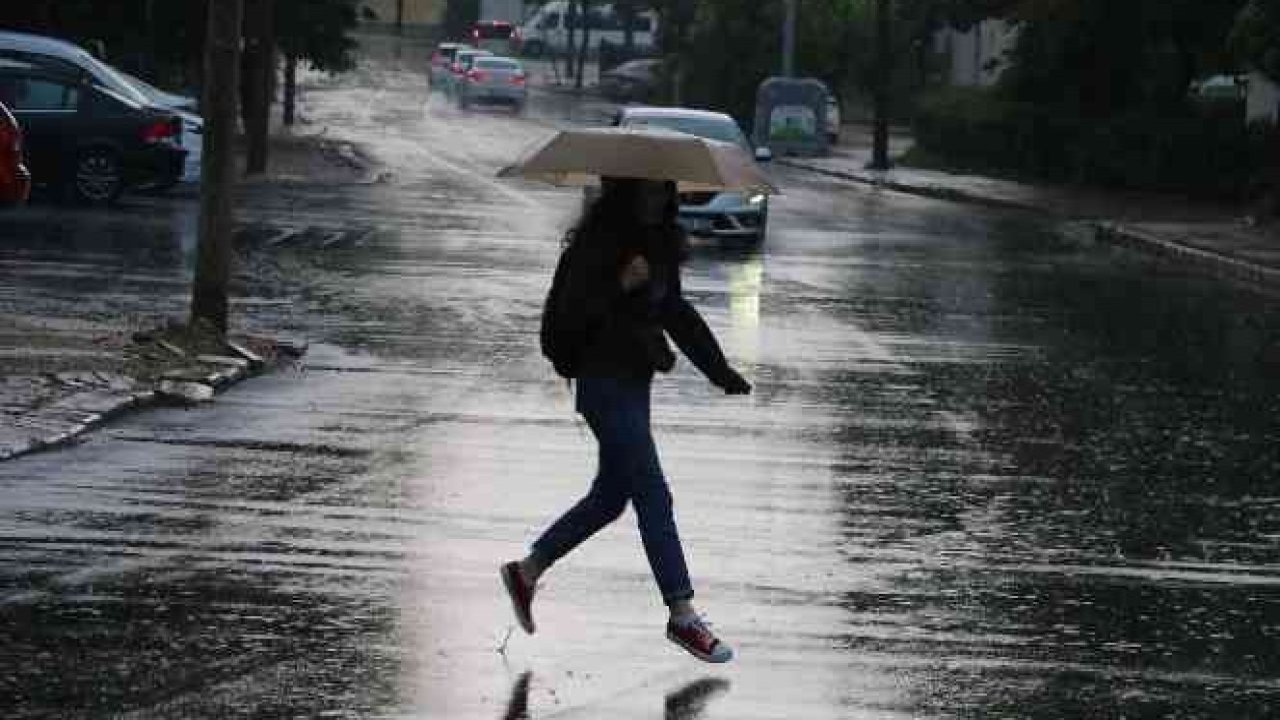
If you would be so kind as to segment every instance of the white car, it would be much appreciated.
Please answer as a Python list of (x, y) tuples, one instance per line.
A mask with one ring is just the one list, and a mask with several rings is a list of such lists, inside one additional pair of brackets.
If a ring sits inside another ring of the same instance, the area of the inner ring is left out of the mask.
[(0, 30), (0, 58), (13, 59), (51, 68), (103, 87), (145, 107), (156, 107), (177, 112), (183, 120), (182, 147), (188, 151), (187, 164), (182, 177), (183, 181), (198, 182), (200, 175), (200, 153), (202, 148), (203, 120), (197, 113), (197, 101), (192, 98), (160, 90), (103, 62), (82, 47), (59, 39), (27, 33)]
[[(763, 194), (732, 191), (720, 192), (681, 192), (678, 220), (689, 234), (728, 240), (738, 239), (759, 243), (766, 238), (769, 208), (768, 197)], [(727, 114), (686, 108), (633, 106), (620, 108), (613, 125), (626, 128), (655, 128), (686, 133), (708, 139), (737, 145), (759, 162), (767, 162), (773, 158), (768, 148), (753, 149), (735, 120)]]

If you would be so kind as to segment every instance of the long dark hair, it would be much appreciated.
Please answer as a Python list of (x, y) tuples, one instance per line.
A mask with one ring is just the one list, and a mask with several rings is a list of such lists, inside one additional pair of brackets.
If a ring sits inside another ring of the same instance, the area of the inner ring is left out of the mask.
[(565, 238), (566, 246), (580, 241), (614, 243), (619, 250), (646, 249), (666, 260), (682, 264), (688, 257), (687, 235), (677, 220), (679, 201), (676, 182), (663, 182), (666, 194), (666, 203), (660, 224), (649, 226), (642, 225), (636, 215), (639, 195), (645, 182), (654, 182), (627, 178), (603, 178), (600, 196), (593, 201)]

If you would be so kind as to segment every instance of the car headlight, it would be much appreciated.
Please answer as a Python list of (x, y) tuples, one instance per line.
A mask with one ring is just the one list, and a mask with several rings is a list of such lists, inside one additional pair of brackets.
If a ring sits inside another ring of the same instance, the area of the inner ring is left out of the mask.
[(766, 200), (766, 195), (758, 193), (748, 196), (747, 200), (750, 205), (756, 206), (761, 204)]

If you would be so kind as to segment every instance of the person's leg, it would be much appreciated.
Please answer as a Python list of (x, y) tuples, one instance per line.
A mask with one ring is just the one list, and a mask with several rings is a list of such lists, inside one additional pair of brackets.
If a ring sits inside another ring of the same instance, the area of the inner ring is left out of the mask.
[(535, 624), (532, 613), (532, 602), (538, 579), (551, 565), (621, 515), (625, 508), (628, 498), (624, 476), (614, 470), (613, 454), (605, 449), (613, 446), (605, 441), (609, 426), (608, 413), (615, 405), (612, 399), (613, 389), (609, 381), (581, 379), (578, 388), (578, 408), (587, 420), (600, 445), (598, 472), (587, 495), (552, 524), (534, 543), (529, 554), (521, 560), (504, 564), (499, 572), (508, 592), (517, 618), (526, 632), (535, 633)]
[(649, 392), (646, 386), (628, 393), (622, 405), (626, 409), (614, 434), (620, 446), (617, 450), (627, 479), (630, 497), (636, 512), (642, 541), (651, 569), (664, 601), (670, 607), (687, 607), (694, 595), (681, 542), (675, 520), (672, 495), (662, 470), (650, 426)]
[(700, 659), (708, 662), (721, 663), (732, 660), (733, 650), (713, 633), (694, 608), (692, 601), (694, 594), (674, 517), (673, 500), (660, 464), (650, 425), (648, 388), (642, 394), (624, 405), (632, 410), (626, 414), (627, 426), (622, 435), (627, 438), (628, 454), (628, 476), (631, 481), (631, 500), (636, 510), (643, 542), (652, 570), (670, 614), (667, 626), (667, 638)]
[(597, 474), (588, 493), (573, 507), (556, 520), (534, 543), (530, 554), (520, 562), (521, 570), (530, 584), (535, 583), (542, 572), (594, 534), (617, 519), (625, 509), (628, 498), (626, 482), (618, 471), (615, 444), (608, 439), (616, 423), (611, 417), (616, 407), (612, 381), (586, 378), (579, 380), (578, 395), (578, 408), (583, 415), (596, 438), (599, 446)]

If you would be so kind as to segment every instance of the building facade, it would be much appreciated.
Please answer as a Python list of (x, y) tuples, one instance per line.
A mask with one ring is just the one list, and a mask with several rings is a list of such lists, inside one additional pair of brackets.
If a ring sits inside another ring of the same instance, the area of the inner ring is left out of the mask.
[(950, 60), (946, 78), (950, 85), (987, 87), (996, 83), (1006, 64), (1006, 54), (1013, 49), (1017, 39), (1017, 29), (1015, 25), (1001, 20), (986, 20), (967, 30), (949, 28), (939, 31), (935, 37), (935, 50)]

